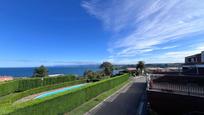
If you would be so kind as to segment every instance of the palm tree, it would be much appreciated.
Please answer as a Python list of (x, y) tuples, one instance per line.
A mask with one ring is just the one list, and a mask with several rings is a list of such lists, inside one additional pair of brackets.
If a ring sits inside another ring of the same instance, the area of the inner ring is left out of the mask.
[(145, 64), (144, 61), (139, 61), (136, 67), (136, 68), (140, 75), (143, 75), (143, 72), (145, 68)]
[(113, 71), (113, 65), (109, 62), (103, 62), (100, 66), (101, 70), (102, 68), (104, 73), (106, 76), (111, 76)]

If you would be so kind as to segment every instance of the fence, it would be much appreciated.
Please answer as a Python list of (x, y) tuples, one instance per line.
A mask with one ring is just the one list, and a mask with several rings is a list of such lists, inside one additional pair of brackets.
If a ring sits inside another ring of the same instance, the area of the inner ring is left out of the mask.
[[(191, 78), (189, 81), (189, 78), (181, 79), (178, 76), (176, 79), (172, 79), (172, 78), (169, 80), (170, 77), (165, 77), (167, 78), (162, 77), (165, 75), (160, 75), (154, 74), (156, 75), (149, 75), (147, 81), (147, 89), (150, 90), (157, 90), (170, 93), (177, 93), (187, 95), (197, 96), (201, 96), (204, 97), (204, 85), (198, 85), (202, 83), (199, 83), (199, 81), (202, 81), (202, 79), (191, 80)], [(162, 79), (166, 79), (165, 80), (161, 80), (161, 77)], [(159, 78), (160, 80), (158, 80)]]

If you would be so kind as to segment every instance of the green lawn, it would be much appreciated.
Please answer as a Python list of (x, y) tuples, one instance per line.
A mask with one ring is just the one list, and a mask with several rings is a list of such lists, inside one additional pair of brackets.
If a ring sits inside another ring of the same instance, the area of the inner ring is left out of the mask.
[(91, 109), (101, 102), (108, 97), (117, 91), (124, 86), (130, 82), (130, 80), (127, 81), (121, 84), (116, 87), (105, 92), (92, 99), (89, 101), (88, 101), (80, 106), (69, 112), (64, 115), (82, 115), (84, 114)]

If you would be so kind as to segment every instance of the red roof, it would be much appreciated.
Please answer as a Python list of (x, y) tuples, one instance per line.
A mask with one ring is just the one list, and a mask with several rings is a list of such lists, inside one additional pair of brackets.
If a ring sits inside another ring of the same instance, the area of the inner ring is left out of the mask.
[(13, 80), (13, 77), (9, 76), (0, 76), (0, 81), (6, 81)]
[(136, 68), (127, 68), (128, 71), (136, 71)]

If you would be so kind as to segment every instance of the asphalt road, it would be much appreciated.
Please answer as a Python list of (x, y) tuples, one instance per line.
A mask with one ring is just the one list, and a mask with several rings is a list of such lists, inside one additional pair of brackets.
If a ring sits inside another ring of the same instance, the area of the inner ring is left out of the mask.
[(109, 98), (93, 109), (86, 113), (86, 115), (138, 115), (138, 111), (141, 111), (137, 108), (141, 108), (141, 103), (142, 97), (144, 93), (145, 89), (145, 79), (144, 77), (140, 77), (142, 78), (133, 79), (133, 82), (123, 89)]

